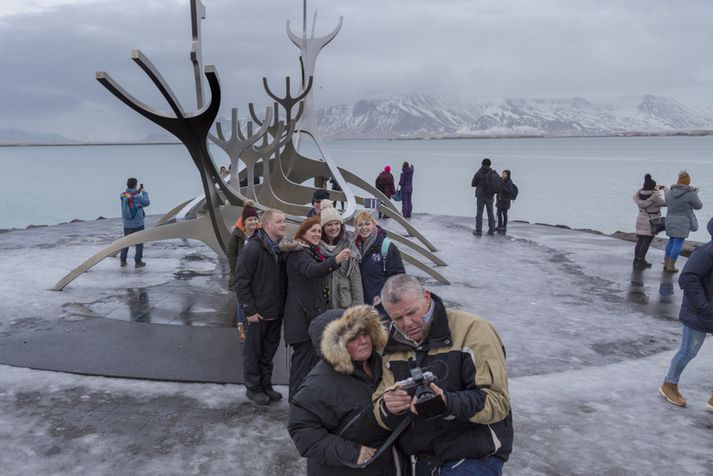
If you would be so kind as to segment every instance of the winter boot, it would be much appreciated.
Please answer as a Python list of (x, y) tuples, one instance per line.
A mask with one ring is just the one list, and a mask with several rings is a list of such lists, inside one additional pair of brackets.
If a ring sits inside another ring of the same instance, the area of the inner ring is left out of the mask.
[(659, 393), (669, 402), (673, 404), (681, 407), (685, 407), (687, 403), (686, 399), (679, 393), (677, 384), (667, 383), (669, 382), (664, 382), (659, 389)]
[(664, 260), (663, 270), (664, 272), (668, 272), (669, 262), (669, 258), (667, 257), (665, 257)]
[(647, 261), (643, 258), (642, 257), (641, 262), (643, 266), (643, 267), (647, 268), (651, 268), (653, 266), (652, 263), (651, 263)]
[(278, 401), (282, 400), (283, 397), (281, 393), (277, 391), (271, 386), (263, 387), (263, 391), (268, 397), (271, 402)]
[(263, 391), (261, 387), (252, 387), (246, 390), (246, 395), (250, 400), (259, 405), (269, 405), (271, 399)]
[(713, 394), (711, 394), (711, 396), (708, 401), (707, 404), (707, 409), (712, 412), (713, 412)]
[(670, 259), (669, 260), (669, 267), (668, 271), (671, 273), (678, 273), (679, 271), (676, 267), (675, 269), (675, 264), (676, 260)]

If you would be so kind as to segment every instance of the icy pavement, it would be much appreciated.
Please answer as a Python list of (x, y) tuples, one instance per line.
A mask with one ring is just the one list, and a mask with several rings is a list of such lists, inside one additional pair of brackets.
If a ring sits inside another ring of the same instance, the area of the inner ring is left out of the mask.
[[(472, 218), (418, 215), (410, 221), (438, 246), (449, 267), (438, 269), (454, 284), (443, 287), (419, 272), (426, 285), (450, 305), (479, 314), (495, 324), (507, 348), (516, 436), (514, 452), (504, 471), (509, 475), (548, 475), (713, 474), (713, 413), (704, 410), (713, 382), (713, 356), (707, 343), (683, 375), (680, 386), (690, 405), (683, 410), (666, 403), (656, 392), (680, 339), (680, 325), (676, 320), (681, 295), (677, 283), (657, 268), (632, 274), (633, 244), (599, 235), (548, 227), (513, 223), (507, 236), (473, 237)], [(235, 385), (192, 384), (101, 378), (0, 366), (0, 462), (5, 474), (304, 474), (304, 465), (285, 430), (287, 404), (256, 409), (244, 399), (243, 387)], [(0, 333), (41, 331), (59, 320), (110, 318), (132, 321), (130, 290), (149, 289), (152, 322), (183, 324), (186, 318), (205, 326), (229, 326), (231, 311), (230, 296), (224, 289), (223, 265), (203, 245), (179, 240), (146, 246), (147, 269), (119, 268), (115, 259), (107, 259), (60, 293), (45, 291), (73, 267), (120, 234), (120, 225), (114, 220), (0, 234), (0, 270), (7, 279), (0, 284), (2, 307)], [(190, 305), (208, 287), (213, 298), (192, 309)], [(648, 260), (659, 264), (664, 254), (652, 248)]]

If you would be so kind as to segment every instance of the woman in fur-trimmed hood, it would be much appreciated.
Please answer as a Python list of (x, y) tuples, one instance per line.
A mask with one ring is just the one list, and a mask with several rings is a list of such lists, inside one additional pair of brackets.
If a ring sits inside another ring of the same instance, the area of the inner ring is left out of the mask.
[(288, 430), (300, 454), (307, 459), (307, 475), (387, 475), (396, 474), (397, 461), (389, 448), (364, 468), (355, 467), (370, 459), (390, 434), (379, 427), (373, 415), (371, 396), (381, 380), (381, 358), (379, 354), (387, 342), (388, 333), (375, 309), (371, 306), (361, 305), (345, 310), (330, 310), (313, 320), (310, 326), (310, 335), (314, 344), (320, 351), (322, 359), (309, 374), (292, 401), (289, 417)]

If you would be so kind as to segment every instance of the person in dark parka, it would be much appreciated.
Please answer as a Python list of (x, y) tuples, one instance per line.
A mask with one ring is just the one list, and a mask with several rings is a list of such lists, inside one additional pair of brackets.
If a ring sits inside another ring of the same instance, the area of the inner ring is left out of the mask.
[(497, 195), (496, 207), (497, 213), (497, 228), (494, 230), (500, 234), (505, 234), (507, 230), (508, 216), (508, 210), (510, 209), (515, 187), (511, 179), (511, 174), (510, 170), (504, 169), (501, 175), (501, 188)]
[(489, 181), (499, 186), (500, 178), (495, 170), (491, 168), (491, 160), (486, 158), (481, 161), (481, 166), (475, 173), (471, 182), (471, 186), (475, 188), (476, 206), (475, 228), (473, 232), (474, 236), (482, 236), (482, 230), (483, 211), (484, 207), (488, 216), (488, 235), (493, 235), (495, 230), (495, 219), (493, 209), (493, 200), (495, 195), (499, 189), (497, 186), (489, 186)]
[(330, 310), (312, 321), (309, 331), (315, 346), (320, 349), (322, 359), (308, 375), (293, 400), (289, 415), (288, 430), (300, 454), (307, 458), (307, 475), (312, 476), (344, 475), (385, 476), (397, 474), (392, 449), (387, 449), (376, 459), (363, 468), (352, 467), (369, 461), (389, 436), (389, 432), (379, 427), (371, 409), (371, 397), (382, 378), (381, 359), (378, 353), (387, 342), (387, 332), (374, 308), (370, 306), (362, 305), (345, 310)]
[(287, 294), (284, 313), (284, 342), (292, 347), (292, 353), (289, 382), (289, 401), (291, 401), (304, 378), (319, 360), (309, 339), (308, 330), (310, 321), (324, 312), (329, 308), (325, 279), (327, 275), (339, 269), (339, 265), (351, 257), (351, 249), (346, 249), (331, 257), (326, 257), (320, 249), (321, 232), (320, 217), (316, 216), (307, 219), (300, 225), (293, 240), (283, 240), (279, 245), (286, 264), (287, 284)]
[[(713, 218), (707, 223), (707, 229), (712, 238), (708, 243), (697, 248), (689, 258), (682, 271), (679, 281), (679, 285), (684, 292), (679, 317), (683, 325), (682, 339), (680, 348), (673, 358), (667, 375), (659, 391), (662, 396), (671, 403), (678, 406), (686, 406), (687, 402), (678, 389), (678, 383), (681, 374), (690, 361), (697, 355), (707, 335), (713, 333)], [(713, 412), (713, 394), (707, 402), (707, 409)]]
[(399, 185), (402, 195), (402, 215), (406, 218), (410, 218), (412, 213), (412, 203), (413, 183), (414, 165), (406, 161), (402, 164), (402, 170), (399, 181)]

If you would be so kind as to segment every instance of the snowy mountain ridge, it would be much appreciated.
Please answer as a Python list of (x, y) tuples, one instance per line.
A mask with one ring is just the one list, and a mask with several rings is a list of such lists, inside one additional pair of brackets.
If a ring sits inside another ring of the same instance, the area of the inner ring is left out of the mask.
[(622, 97), (604, 102), (591, 102), (582, 98), (505, 98), (483, 101), (459, 99), (442, 96), (419, 94), (405, 94), (388, 98), (360, 100), (351, 105), (338, 105), (317, 110), (318, 125), (323, 134), (330, 138), (405, 138), (503, 136), (592, 136), (634, 134), (660, 134), (686, 132), (713, 131), (713, 113), (697, 111), (669, 98), (652, 95)]

